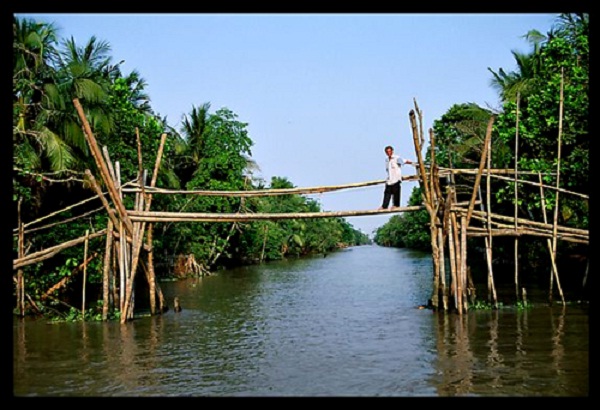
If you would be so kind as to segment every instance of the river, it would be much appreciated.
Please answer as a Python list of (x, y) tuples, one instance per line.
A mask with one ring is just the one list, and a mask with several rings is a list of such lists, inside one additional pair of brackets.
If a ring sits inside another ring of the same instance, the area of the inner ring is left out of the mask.
[(589, 306), (535, 303), (531, 309), (471, 310), (464, 314), (440, 313), (420, 308), (431, 296), (432, 261), (430, 254), (373, 245), (349, 248), (329, 255), (298, 260), (281, 261), (223, 271), (211, 276), (160, 283), (169, 306), (177, 295), (184, 310), (139, 318), (125, 324), (94, 322), (57, 323), (19, 318), (13, 319), (13, 392), (15, 397), (260, 397), (431, 397), (550, 396), (583, 397), (589, 395)]

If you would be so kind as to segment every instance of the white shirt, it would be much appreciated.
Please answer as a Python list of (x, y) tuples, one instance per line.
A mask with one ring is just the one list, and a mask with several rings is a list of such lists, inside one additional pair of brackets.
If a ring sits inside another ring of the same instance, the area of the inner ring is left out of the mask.
[(405, 164), (408, 160), (401, 158), (396, 155), (392, 155), (390, 160), (390, 158), (386, 156), (386, 163), (387, 179), (386, 184), (391, 185), (401, 180), (402, 177), (401, 172), (401, 166)]

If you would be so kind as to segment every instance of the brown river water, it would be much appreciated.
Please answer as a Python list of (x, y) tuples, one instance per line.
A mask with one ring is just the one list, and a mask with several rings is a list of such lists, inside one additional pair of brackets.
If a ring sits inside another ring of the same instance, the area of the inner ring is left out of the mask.
[(181, 300), (182, 312), (171, 310), (157, 317), (143, 316), (123, 325), (117, 322), (50, 323), (46, 320), (13, 319), (13, 394), (16, 399), (28, 397), (511, 397), (589, 397), (589, 308), (587, 304), (560, 305), (534, 302), (530, 309), (470, 310), (462, 315), (419, 309), (431, 296), (432, 261), (429, 254), (372, 245), (351, 248), (323, 257), (277, 262), (229, 270), (211, 276), (160, 283), (170, 306), (175, 295)]

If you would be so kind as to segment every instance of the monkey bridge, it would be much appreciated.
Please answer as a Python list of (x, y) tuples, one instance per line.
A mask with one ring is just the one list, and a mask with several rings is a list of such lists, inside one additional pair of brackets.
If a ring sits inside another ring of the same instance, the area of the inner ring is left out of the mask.
[[(25, 293), (23, 267), (51, 257), (64, 249), (84, 243), (86, 247), (90, 239), (105, 236), (106, 240), (103, 268), (103, 319), (107, 320), (110, 303), (118, 304), (122, 323), (133, 318), (134, 295), (134, 278), (140, 267), (148, 282), (151, 315), (164, 312), (166, 304), (154, 272), (152, 243), (153, 223), (160, 222), (243, 222), (289, 219), (347, 217), (426, 210), (429, 214), (433, 265), (433, 288), (431, 302), (434, 308), (446, 311), (455, 308), (460, 314), (468, 309), (468, 301), (474, 301), (474, 288), (467, 264), (467, 237), (480, 237), (484, 238), (488, 271), (488, 299), (497, 306), (492, 265), (492, 241), (494, 236), (511, 236), (515, 238), (515, 293), (526, 301), (525, 289), (519, 289), (517, 258), (518, 238), (524, 234), (546, 239), (553, 268), (551, 278), (555, 282), (562, 301), (564, 300), (555, 261), (557, 240), (589, 244), (589, 230), (558, 226), (556, 210), (553, 223), (548, 222), (545, 212), (543, 221), (533, 221), (517, 217), (516, 206), (514, 216), (494, 214), (490, 208), (490, 181), (492, 177), (506, 180), (519, 186), (531, 185), (539, 187), (543, 201), (545, 188), (555, 190), (558, 202), (558, 192), (588, 198), (584, 195), (560, 189), (558, 171), (555, 188), (542, 184), (542, 174), (511, 169), (490, 169), (491, 134), (494, 115), (490, 118), (482, 150), (479, 167), (475, 169), (450, 169), (438, 167), (435, 160), (435, 151), (431, 149), (429, 162), (426, 167), (422, 154), (424, 139), (421, 124), (421, 114), (416, 102), (409, 114), (417, 163), (417, 175), (403, 176), (404, 180), (418, 181), (422, 192), (422, 205), (393, 208), (389, 210), (368, 210), (292, 213), (194, 213), (150, 211), (153, 195), (193, 195), (239, 197), (314, 194), (384, 184), (383, 180), (332, 186), (238, 191), (166, 190), (155, 186), (167, 134), (162, 135), (150, 184), (146, 185), (148, 171), (142, 170), (141, 141), (137, 134), (138, 156), (138, 181), (121, 185), (117, 164), (113, 164), (106, 147), (100, 150), (79, 101), (75, 98), (74, 103), (82, 123), (87, 141), (108, 194), (108, 199), (89, 169), (86, 174), (96, 194), (93, 199), (100, 199), (109, 217), (106, 228), (49, 248), (26, 255), (24, 249), (25, 225), (20, 220), (14, 234), (18, 236), (18, 258), (13, 260), (13, 269), (18, 271), (12, 280), (16, 283), (18, 308), (22, 315), (25, 310), (25, 297), (35, 310), (35, 302)], [(465, 201), (458, 201), (455, 179), (457, 175), (475, 178)], [(122, 199), (124, 193), (135, 193), (135, 207), (131, 210), (126, 209)], [(538, 175), (539, 183), (518, 179), (519, 175)], [(64, 278), (41, 297), (48, 297), (69, 278)], [(482, 198), (480, 186), (485, 175), (487, 186), (487, 199)], [(115, 284), (118, 275), (119, 294), (111, 297), (109, 288)], [(430, 129), (430, 148), (435, 146), (434, 134)], [(82, 265), (84, 270), (91, 257), (86, 254)], [(441, 180), (447, 181), (442, 190)]]

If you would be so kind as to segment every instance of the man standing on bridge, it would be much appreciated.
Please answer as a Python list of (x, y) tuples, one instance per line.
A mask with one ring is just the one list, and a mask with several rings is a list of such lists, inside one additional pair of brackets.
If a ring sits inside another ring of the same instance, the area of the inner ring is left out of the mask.
[(382, 205), (378, 210), (383, 210), (388, 208), (391, 199), (395, 208), (400, 206), (402, 174), (401, 173), (401, 165), (408, 164), (414, 165), (414, 163), (410, 160), (402, 158), (394, 154), (394, 150), (393, 147), (389, 145), (385, 147), (386, 158), (385, 163), (386, 163), (387, 179), (386, 181)]

